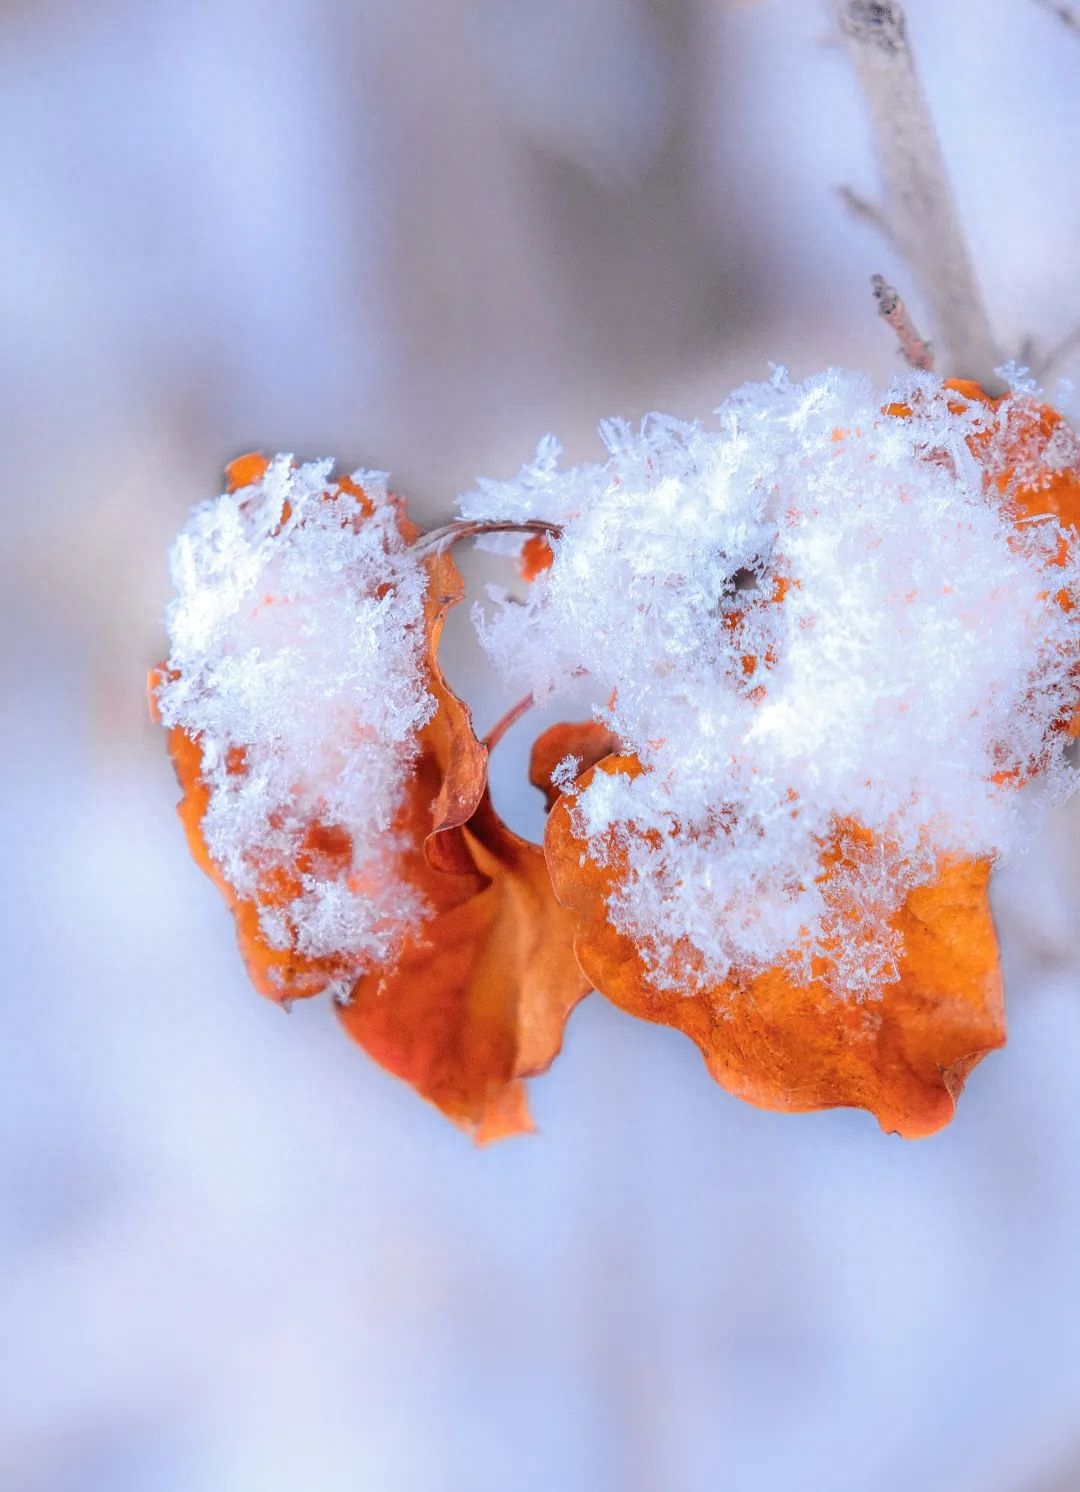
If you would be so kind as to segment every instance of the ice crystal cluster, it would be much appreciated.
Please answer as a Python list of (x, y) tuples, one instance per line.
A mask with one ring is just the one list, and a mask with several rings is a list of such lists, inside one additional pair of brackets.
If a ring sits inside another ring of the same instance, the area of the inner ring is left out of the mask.
[(859, 375), (834, 370), (796, 385), (783, 374), (732, 394), (708, 428), (652, 414), (638, 430), (618, 421), (601, 426), (607, 460), (563, 471), (550, 438), (513, 482), (485, 482), (461, 504), (467, 518), (543, 519), (562, 526), (552, 565), (535, 580), (523, 604), (503, 596), (481, 635), (507, 680), (543, 699), (585, 669), (606, 703), (597, 710), (643, 767), (640, 775), (597, 773), (578, 799), (574, 822), (593, 859), (620, 861), (609, 915), (646, 950), (653, 982), (661, 987), (715, 984), (782, 964), (804, 979), (813, 967), (858, 998), (895, 975), (893, 948), (881, 925), (913, 887), (933, 879), (940, 856), (998, 856), (1018, 838), (1017, 783), (1041, 772), (1066, 791), (1065, 731), (1080, 644), (1080, 571), (1055, 517), (1023, 520), (1008, 490), (1026, 479), (1015, 438), (1030, 402), (1022, 389), (995, 408), (963, 397), (931, 375), (907, 374), (885, 390)]
[[(209, 852), (238, 896), (257, 903), (262, 933), (272, 947), (349, 958), (358, 969), (385, 961), (423, 909), (395, 872), (394, 822), (416, 754), (416, 733), (435, 710), (421, 671), (425, 577), (404, 543), (397, 509), (379, 474), (354, 473), (363, 497), (333, 482), (329, 460), (298, 465), (279, 455), (257, 483), (208, 501), (195, 510), (171, 553), (175, 596), (166, 616), (171, 652), (156, 701), (165, 725), (180, 727), (198, 743), (210, 798), (201, 829)], [(319, 858), (309, 843), (313, 823), (347, 835), (348, 854)], [(298, 892), (282, 906), (279, 894), (267, 894), (267, 880), (282, 865), (294, 869)]]

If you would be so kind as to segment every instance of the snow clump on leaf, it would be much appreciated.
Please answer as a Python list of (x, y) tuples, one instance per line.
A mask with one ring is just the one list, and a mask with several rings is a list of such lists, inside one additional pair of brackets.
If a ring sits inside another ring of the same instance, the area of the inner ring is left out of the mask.
[(1023, 388), (997, 404), (959, 392), (931, 374), (905, 374), (884, 391), (862, 376), (835, 369), (797, 384), (783, 374), (737, 391), (718, 409), (713, 427), (650, 414), (638, 430), (615, 420), (601, 426), (607, 461), (560, 472), (550, 440), (512, 483), (487, 482), (461, 505), (468, 518), (516, 516), (562, 524), (550, 567), (535, 576), (523, 605), (504, 597), (480, 636), (509, 682), (545, 700), (585, 669), (608, 703), (596, 713), (641, 770), (593, 772), (573, 803), (573, 828), (595, 862), (620, 867), (607, 903), (612, 925), (638, 942), (655, 988), (691, 990), (779, 967), (803, 982), (816, 977), (857, 998), (874, 995), (895, 976), (901, 948), (886, 922), (914, 888), (934, 882), (944, 861), (997, 857), (1016, 843), (1021, 828), (1016, 786), (1041, 773), (1062, 793), (1071, 783), (1064, 751), (1078, 696), (1080, 562), (1062, 506), (1015, 490), (1047, 469), (1080, 500), (1080, 454), (1057, 424), (1046, 428), (1047, 462), (1011, 461), (1018, 426), (1039, 433), (1038, 407)]
[[(282, 455), (271, 461), (246, 457), (232, 469), (234, 489), (196, 508), (171, 553), (175, 597), (166, 615), (171, 655), (156, 679), (156, 704), (163, 722), (198, 746), (206, 806), (197, 827), (214, 866), (237, 899), (255, 907), (259, 940), (302, 961), (331, 960), (326, 966), (355, 973), (388, 960), (425, 909), (421, 897), (394, 873), (399, 846), (395, 823), (418, 752), (418, 732), (435, 711), (424, 673), (426, 573), (408, 548), (415, 534), (378, 473), (331, 480), (330, 460), (298, 465)], [(286, 973), (278, 974), (284, 994), (291, 992)]]

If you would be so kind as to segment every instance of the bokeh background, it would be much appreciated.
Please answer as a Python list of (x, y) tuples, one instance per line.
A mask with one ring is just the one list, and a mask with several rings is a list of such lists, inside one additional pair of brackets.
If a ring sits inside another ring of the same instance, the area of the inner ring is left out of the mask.
[[(146, 718), (144, 671), (161, 653), (167, 546), (190, 504), (218, 490), (224, 461), (255, 446), (389, 469), (422, 518), (439, 519), (477, 474), (509, 475), (551, 429), (576, 459), (596, 451), (595, 422), (608, 413), (706, 415), (731, 386), (785, 361), (797, 375), (837, 362), (889, 375), (896, 352), (867, 295), (877, 268), (908, 290), (905, 267), (837, 198), (841, 184), (873, 198), (875, 171), (855, 79), (818, 0), (3, 0), (0, 10), (3, 535), (0, 546), (4, 977), (0, 1080), (0, 1487), (11, 1492), (819, 1492), (1075, 1492), (1080, 1480), (1080, 816), (1065, 808), (996, 883), (1012, 1018), (1010, 1046), (976, 1071), (953, 1127), (928, 1143), (902, 1144), (858, 1112), (787, 1118), (746, 1108), (713, 1086), (690, 1043), (589, 999), (571, 1019), (564, 1057), (533, 1089), (540, 1136), (480, 1151), (343, 1039), (328, 1008), (303, 1007), (286, 1019), (247, 989), (224, 906), (185, 855), (163, 742)], [(914, 41), (1002, 350), (1053, 342), (1080, 319), (1080, 39), (1037, 0), (908, 0)], [(518, 731), (499, 749), (495, 791), (510, 821), (536, 829)], [(501, 710), (457, 617), (450, 670), (485, 728)]]

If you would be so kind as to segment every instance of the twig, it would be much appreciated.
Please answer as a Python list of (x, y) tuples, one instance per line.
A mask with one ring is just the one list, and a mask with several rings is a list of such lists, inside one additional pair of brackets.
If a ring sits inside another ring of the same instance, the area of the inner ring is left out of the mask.
[(1036, 3), (1056, 17), (1071, 30), (1076, 34), (1080, 35), (1080, 10), (1075, 6), (1066, 2), (1066, 0), (1035, 0)]
[(885, 186), (884, 211), (898, 245), (908, 261), (930, 309), (935, 330), (951, 372), (976, 379), (990, 392), (1003, 389), (994, 371), (999, 361), (970, 255), (948, 181), (938, 139), (909, 44), (905, 14), (899, 0), (836, 0), (840, 29), (848, 41), (871, 118), (876, 150)]
[(423, 535), (413, 547), (413, 552), (419, 557), (454, 544), (464, 539), (488, 534), (505, 533), (539, 534), (549, 537), (560, 538), (563, 530), (560, 525), (538, 520), (508, 521), (484, 520), (476, 519), (453, 522)]
[(1039, 356), (1032, 354), (1026, 359), (1035, 378), (1041, 382), (1052, 372), (1068, 359), (1070, 355), (1080, 347), (1080, 324)]
[(933, 346), (920, 335), (904, 303), (896, 289), (880, 274), (874, 274), (871, 278), (872, 289), (880, 314), (896, 335), (900, 351), (909, 366), (924, 371), (932, 371), (934, 364)]
[(884, 240), (895, 247), (896, 239), (892, 226), (880, 208), (857, 193), (845, 183), (836, 188), (837, 195), (852, 216), (874, 228)]
[(1040, 359), (1037, 340), (1032, 333), (1026, 333), (1022, 339), (1017, 350), (1015, 361), (1021, 366), (1033, 370)]

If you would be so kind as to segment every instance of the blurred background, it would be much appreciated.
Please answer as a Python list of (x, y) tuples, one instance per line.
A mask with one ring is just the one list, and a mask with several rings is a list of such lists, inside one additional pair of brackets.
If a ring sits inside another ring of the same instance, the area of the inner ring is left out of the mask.
[[(1080, 1481), (1080, 815), (1065, 808), (996, 883), (1012, 1020), (1010, 1046), (977, 1070), (951, 1129), (917, 1145), (884, 1137), (862, 1112), (787, 1118), (745, 1108), (712, 1085), (692, 1045), (590, 998), (571, 1019), (564, 1057), (532, 1089), (540, 1136), (480, 1151), (341, 1037), (329, 1008), (303, 1007), (287, 1019), (248, 990), (223, 904), (186, 856), (163, 739), (147, 720), (143, 678), (162, 650), (167, 547), (190, 505), (219, 490), (224, 461), (255, 446), (389, 469), (423, 521), (443, 518), (477, 474), (509, 475), (551, 429), (575, 460), (597, 452), (596, 420), (653, 408), (705, 416), (732, 386), (784, 361), (798, 376), (835, 362), (889, 376), (897, 356), (867, 293), (875, 269), (912, 289), (886, 243), (843, 209), (837, 187), (875, 197), (875, 167), (852, 69), (818, 0), (4, 0), (0, 7), (4, 488), (0, 571), (5, 963), (0, 1089), (0, 1485), (5, 1492), (827, 1492), (1074, 1492)], [(1080, 320), (1080, 37), (1036, 0), (908, 0), (914, 42), (1001, 347), (1052, 343)], [(499, 748), (496, 800), (516, 826), (537, 831), (541, 813), (523, 779), (524, 729)], [(456, 616), (450, 671), (485, 729), (502, 710)]]

